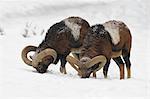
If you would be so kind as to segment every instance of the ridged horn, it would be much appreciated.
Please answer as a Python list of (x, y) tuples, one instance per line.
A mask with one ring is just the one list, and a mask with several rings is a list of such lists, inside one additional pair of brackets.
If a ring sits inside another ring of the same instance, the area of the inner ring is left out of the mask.
[(57, 56), (57, 54), (55, 50), (48, 48), (44, 50), (37, 54), (35, 58), (33, 59), (32, 64), (33, 67), (37, 67), (39, 62), (42, 62), (42, 59), (47, 56), (52, 56), (54, 58), (53, 62), (56, 60)]
[(22, 55), (21, 53), (22, 59), (23, 61), (30, 66), (32, 66), (32, 62), (29, 58), (28, 60), (27, 54), (32, 51), (36, 51), (37, 47), (33, 46), (26, 46), (22, 51)]
[[(78, 73), (81, 74), (81, 71), (76, 66), (80, 67), (82, 65), (79, 60), (73, 57), (68, 55), (66, 58), (66, 59), (70, 64)], [(77, 65), (75, 66), (75, 65)]]
[(101, 68), (105, 65), (107, 60), (105, 56), (101, 55), (100, 55), (98, 56), (97, 56), (88, 61), (85, 65), (88, 69), (89, 68), (96, 64), (100, 62), (99, 67), (100, 68)]

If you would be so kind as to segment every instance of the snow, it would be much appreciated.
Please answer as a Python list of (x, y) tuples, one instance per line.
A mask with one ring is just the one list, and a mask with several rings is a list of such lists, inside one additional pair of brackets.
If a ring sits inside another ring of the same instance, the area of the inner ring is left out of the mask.
[[(74, 98), (90, 98), (88, 97), (96, 98), (100, 97), (105, 99), (114, 98), (121, 98), (150, 99), (150, 81), (149, 52), (150, 47), (149, 45), (150, 41), (149, 36), (150, 38), (150, 15), (149, 11), (150, 1), (148, 0), (95, 0), (74, 0), (76, 1), (68, 0), (54, 0), (56, 1), (48, 0), (0, 0), (0, 29), (1, 27), (5, 35), (0, 35), (0, 95), (1, 99), (23, 97), (30, 97), (39, 98), (46, 97), (65, 98), (69, 97)], [(131, 79), (119, 80), (119, 69), (116, 64), (112, 60), (109, 70), (107, 79), (104, 79), (103, 74), (101, 69), (97, 74), (98, 77), (96, 79), (91, 77), (87, 79), (82, 79), (78, 76), (76, 71), (67, 63), (67, 75), (64, 75), (59, 72), (60, 62), (56, 65), (51, 64), (48, 69), (48, 72), (44, 74), (37, 73), (35, 69), (26, 65), (21, 58), (21, 52), (24, 47), (28, 45), (33, 45), (37, 46), (44, 39), (45, 33), (41, 36), (41, 30), (46, 30), (52, 25), (57, 22), (58, 22), (70, 16), (79, 16), (87, 20), (91, 25), (105, 22), (112, 19), (124, 21), (130, 29), (132, 34), (133, 39), (131, 57), (132, 67), (132, 75)], [(25, 32), (26, 24), (31, 24), (30, 32), (28, 38), (25, 38), (21, 35)], [(36, 32), (36, 36), (31, 33), (32, 29)]]

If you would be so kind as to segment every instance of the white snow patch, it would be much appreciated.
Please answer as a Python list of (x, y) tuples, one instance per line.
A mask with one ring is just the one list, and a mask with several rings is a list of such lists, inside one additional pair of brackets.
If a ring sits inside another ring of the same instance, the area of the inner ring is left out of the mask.
[(91, 29), (95, 32), (97, 31), (98, 27), (97, 25), (93, 27), (95, 28)]
[(71, 30), (71, 32), (75, 40), (78, 40), (79, 39), (81, 26), (75, 23), (74, 22), (67, 19), (64, 20), (66, 26), (70, 28)]

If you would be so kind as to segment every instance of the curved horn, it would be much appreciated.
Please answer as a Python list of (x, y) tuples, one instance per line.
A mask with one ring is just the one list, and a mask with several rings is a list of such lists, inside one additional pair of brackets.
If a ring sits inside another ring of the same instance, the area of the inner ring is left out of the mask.
[(33, 46), (29, 46), (25, 47), (22, 51), (22, 54), (21, 55), (24, 62), (29, 65), (32, 66), (32, 61), (27, 58), (27, 54), (31, 51), (36, 51), (37, 47)]
[(57, 56), (57, 54), (55, 50), (48, 48), (42, 51), (38, 54), (37, 55), (33, 60), (32, 63), (33, 68), (34, 67), (38, 66), (38, 63), (42, 61), (43, 58), (50, 55), (51, 56), (54, 58), (53, 62), (56, 60)]
[(101, 68), (105, 65), (107, 60), (105, 56), (101, 55), (100, 55), (98, 56), (97, 56), (88, 61), (85, 65), (88, 69), (89, 68), (98, 63), (101, 62), (99, 65), (99, 68)]
[(81, 64), (79, 60), (73, 57), (68, 55), (66, 58), (66, 59), (75, 70), (80, 74), (81, 74), (81, 71), (75, 66), (76, 64), (79, 68), (81, 65)]

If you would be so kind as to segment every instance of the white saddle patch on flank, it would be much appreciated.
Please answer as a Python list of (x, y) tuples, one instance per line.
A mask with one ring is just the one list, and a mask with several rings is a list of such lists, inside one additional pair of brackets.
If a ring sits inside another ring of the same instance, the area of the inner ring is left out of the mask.
[(78, 40), (80, 36), (80, 32), (81, 26), (75, 23), (74, 22), (67, 19), (64, 20), (66, 26), (70, 28), (71, 29), (71, 33), (76, 41)]
[(112, 22), (107, 22), (102, 25), (105, 27), (105, 31), (106, 29), (109, 33), (112, 39), (113, 44), (115, 45), (119, 43), (120, 41), (119, 27), (119, 24)]

